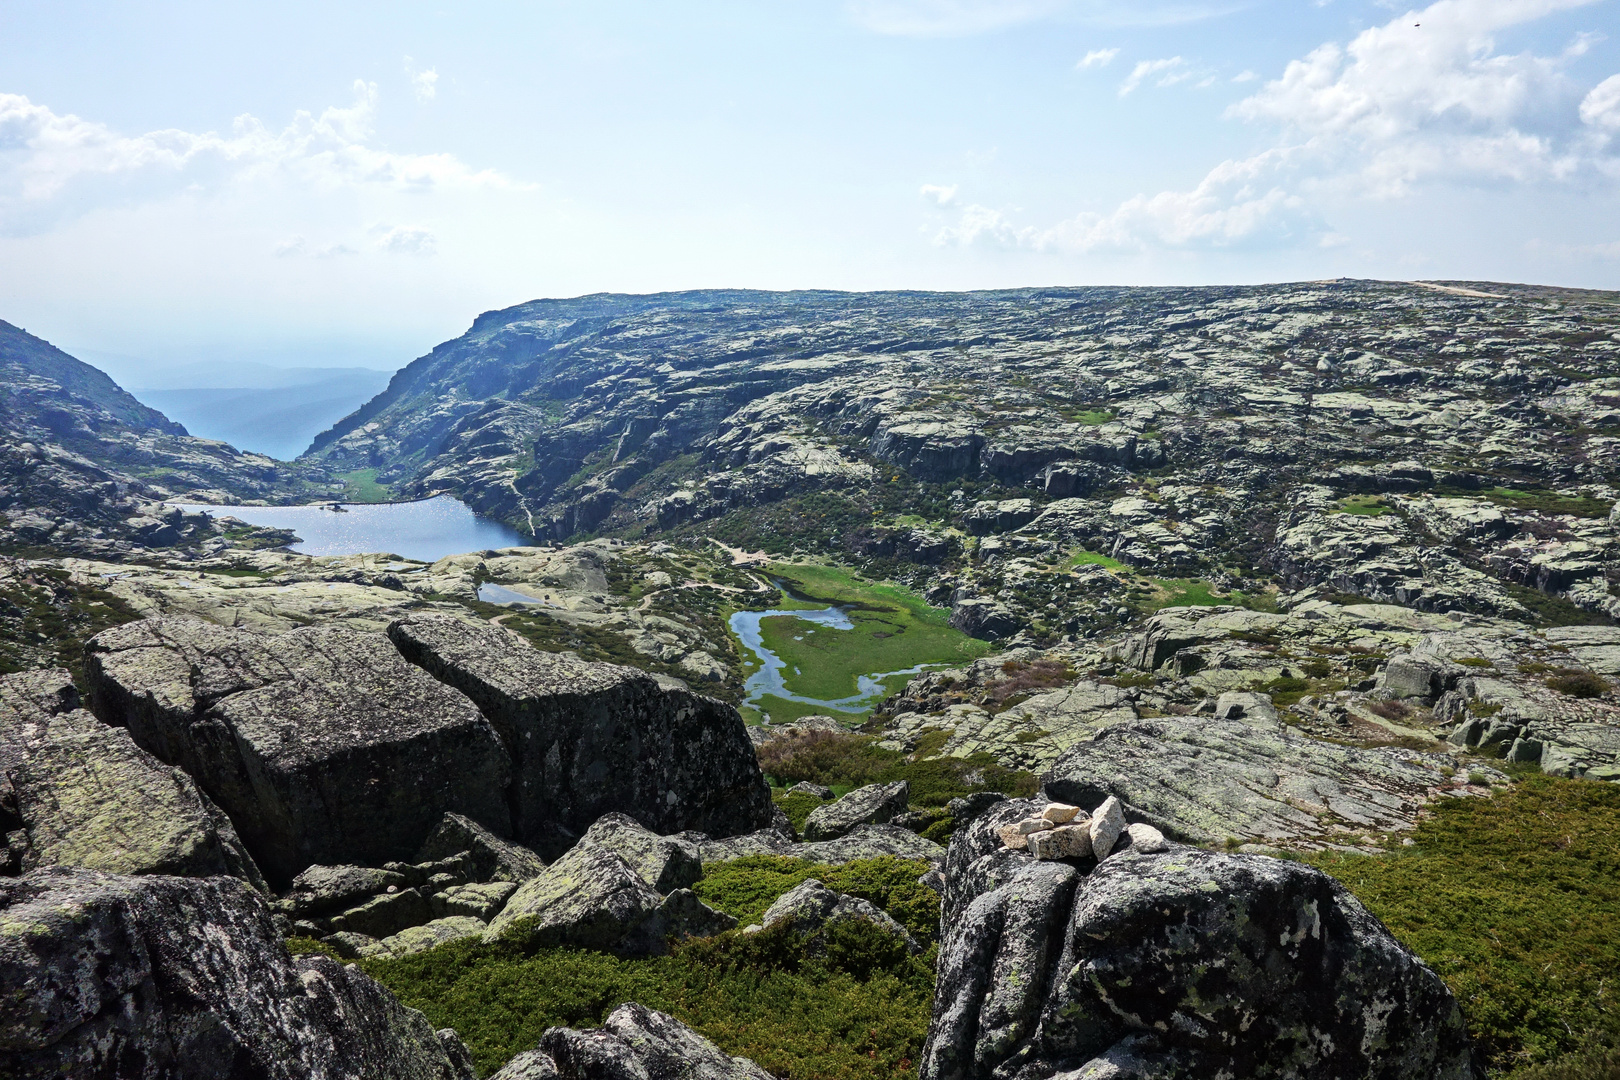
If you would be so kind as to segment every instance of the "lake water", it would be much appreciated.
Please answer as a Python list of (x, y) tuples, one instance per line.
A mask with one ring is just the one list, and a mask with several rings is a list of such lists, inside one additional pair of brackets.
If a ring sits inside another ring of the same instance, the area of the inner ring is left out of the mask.
[(851, 630), (855, 627), (842, 608), (830, 607), (825, 609), (784, 611), (778, 610), (735, 612), (727, 622), (741, 643), (760, 660), (761, 668), (745, 680), (745, 701), (757, 707), (764, 696), (769, 695), (800, 703), (813, 705), (832, 713), (858, 714), (867, 712), (887, 694), (882, 680), (898, 675), (919, 673), (930, 665), (920, 665), (899, 671), (871, 673), (857, 677), (857, 694), (845, 698), (829, 700), (806, 697), (787, 690), (784, 681), (786, 664), (763, 644), (760, 623), (763, 618), (794, 618), (840, 630)]
[(450, 555), (533, 543), (509, 526), (477, 516), (464, 504), (449, 495), (413, 502), (377, 504), (342, 504), (347, 512), (335, 512), (325, 506), (264, 507), (254, 506), (221, 506), (175, 503), (185, 509), (206, 511), (217, 517), (233, 516), (249, 524), (294, 530), (301, 541), (290, 546), (292, 551), (313, 556), (383, 553), (430, 562)]

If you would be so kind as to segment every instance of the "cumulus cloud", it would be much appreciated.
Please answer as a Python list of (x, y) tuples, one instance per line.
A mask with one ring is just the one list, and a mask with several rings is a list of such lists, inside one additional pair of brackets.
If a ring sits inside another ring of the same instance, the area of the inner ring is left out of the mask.
[(474, 170), (450, 154), (404, 154), (380, 149), (370, 144), (377, 101), (376, 85), (356, 80), (352, 104), (324, 109), (320, 114), (298, 111), (289, 125), (275, 131), (248, 114), (236, 119), (229, 134), (170, 129), (125, 136), (98, 122), (56, 112), (21, 95), (0, 94), (0, 233), (15, 235), (36, 231), (104, 205), (156, 199), (184, 191), (211, 192), (264, 180), (326, 191), (358, 188), (422, 193), (445, 189), (522, 186), (493, 170)]
[(929, 184), (921, 186), (920, 195), (926, 199), (941, 207), (949, 206), (954, 202), (958, 189), (957, 185), (946, 186)]
[(1587, 94), (1580, 105), (1579, 114), (1583, 123), (1602, 131), (1620, 131), (1620, 73), (1606, 79)]
[(1118, 56), (1120, 49), (1116, 48), (1107, 48), (1089, 51), (1084, 56), (1077, 64), (1077, 68), (1084, 69), (1095, 67), (1104, 67), (1108, 65)]
[(438, 78), (436, 69), (430, 69), (412, 74), (411, 80), (417, 100), (424, 101), (432, 100), (436, 95), (436, 85)]
[[(1271, 148), (1247, 159), (1222, 162), (1191, 190), (1137, 195), (1106, 213), (1084, 213), (1050, 228), (1021, 227), (1001, 213), (975, 204), (962, 209), (961, 221), (939, 234), (940, 243), (984, 243), (1070, 250), (1343, 242), (1311, 209), (1330, 199), (1401, 199), (1422, 185), (1536, 185), (1607, 184), (1620, 174), (1620, 161), (1607, 148), (1620, 125), (1620, 75), (1583, 92), (1567, 71), (1592, 39), (1583, 35), (1558, 54), (1501, 52), (1496, 39), (1502, 32), (1594, 0), (1441, 0), (1360, 34), (1347, 44), (1327, 43), (1289, 64), (1281, 75), (1229, 109), (1228, 117), (1271, 129), (1279, 136)], [(1167, 85), (1204, 75), (1180, 57), (1138, 62), (1119, 90), (1122, 97), (1148, 82)]]
[(404, 255), (430, 256), (436, 253), (436, 238), (429, 230), (414, 226), (376, 226), (373, 231), (379, 233), (375, 246), (380, 250), (391, 254)]

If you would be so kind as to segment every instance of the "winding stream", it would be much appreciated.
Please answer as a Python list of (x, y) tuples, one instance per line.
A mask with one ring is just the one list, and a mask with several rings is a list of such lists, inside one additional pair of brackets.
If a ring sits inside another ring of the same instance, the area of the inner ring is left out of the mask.
[(915, 675), (933, 665), (921, 664), (899, 671), (871, 673), (857, 676), (857, 694), (834, 700), (812, 698), (789, 691), (784, 682), (786, 663), (764, 645), (760, 625), (763, 618), (793, 618), (839, 630), (853, 630), (854, 626), (844, 609), (836, 607), (812, 610), (787, 610), (737, 611), (727, 623), (742, 645), (760, 660), (760, 668), (745, 680), (745, 702), (758, 707), (762, 698), (768, 695), (799, 703), (813, 705), (831, 712), (850, 714), (864, 713), (878, 703), (886, 694), (883, 680), (899, 675)]

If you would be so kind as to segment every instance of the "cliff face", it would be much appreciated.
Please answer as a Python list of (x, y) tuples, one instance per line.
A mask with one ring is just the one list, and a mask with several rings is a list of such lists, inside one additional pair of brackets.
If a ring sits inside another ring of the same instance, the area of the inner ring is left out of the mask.
[(0, 321), (0, 548), (47, 548), (81, 554), (120, 556), (152, 548), (223, 549), (225, 527), (163, 507), (163, 500), (181, 496), (201, 502), (295, 501), (319, 496), (326, 481), (320, 469), (282, 463), (217, 442), (194, 438), (180, 425), (138, 402), (105, 374), (12, 325)]

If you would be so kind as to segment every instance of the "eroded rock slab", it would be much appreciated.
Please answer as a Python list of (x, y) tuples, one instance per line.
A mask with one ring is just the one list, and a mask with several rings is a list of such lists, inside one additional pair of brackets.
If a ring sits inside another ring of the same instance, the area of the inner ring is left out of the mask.
[(909, 807), (909, 784), (903, 780), (890, 783), (868, 785), (855, 789), (836, 801), (814, 808), (808, 816), (803, 833), (805, 840), (813, 842), (838, 839), (861, 825), (885, 824)]
[(769, 794), (740, 715), (728, 705), (681, 689), (668, 689), (640, 670), (538, 652), (516, 635), (497, 626), (471, 626), (452, 618), (430, 615), (403, 619), (390, 626), (389, 635), (408, 659), (450, 686), (465, 692), (495, 724), (514, 761), (516, 837), (546, 856), (564, 849), (606, 812), (623, 812), (662, 836), (691, 828), (722, 837), (762, 828), (773, 819)]
[(404, 661), (383, 634), (341, 629), (302, 629), (279, 635), (262, 635), (181, 619), (151, 619), (106, 631), (89, 644), (88, 666), (94, 711), (104, 721), (126, 727), (143, 748), (186, 771), (231, 816), (248, 848), (271, 879), (287, 880), (310, 863), (376, 863), (409, 858), (448, 810), (508, 833), (511, 819), (505, 797), (511, 765), (492, 727), (465, 696)]
[(1453, 760), (1446, 756), (1393, 748), (1359, 749), (1301, 736), (1276, 723), (1202, 717), (1166, 718), (1111, 726), (1068, 751), (1043, 777), (1045, 793), (1063, 802), (1093, 807), (1112, 794), (1171, 837), (1198, 843), (1221, 843), (1230, 838), (1270, 842), (1316, 842), (1337, 834), (1410, 829), (1422, 804), (1453, 781), (1443, 772)]
[(61, 1077), (209, 1079), (225, 1075), (294, 1080), (383, 1076), (405, 1080), (473, 1080), (470, 1063), (452, 1032), (436, 1033), (421, 1014), (402, 1005), (369, 977), (324, 957), (289, 957), (260, 896), (238, 879), (113, 875), (91, 870), (52, 867), (0, 882), (0, 983), (30, 1007), (6, 1010), (0, 1021), (0, 1073), (23, 1080)]
[(0, 817), (7, 831), (21, 829), (25, 840), (13, 861), (13, 873), (45, 865), (79, 866), (121, 874), (236, 875), (262, 889), (265, 883), (226, 815), (179, 769), (166, 765), (136, 745), (128, 730), (106, 726), (81, 708), (68, 671), (58, 669), (0, 676)]

